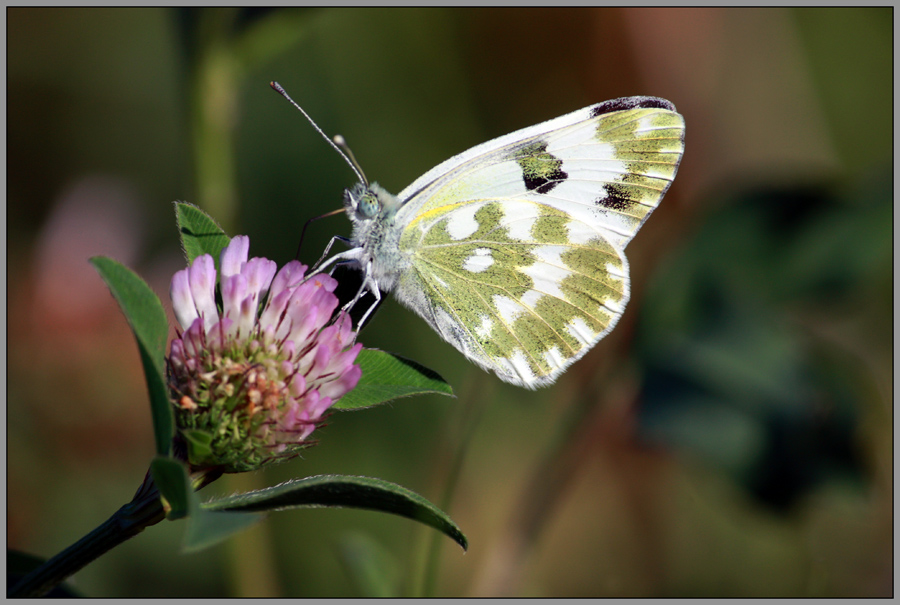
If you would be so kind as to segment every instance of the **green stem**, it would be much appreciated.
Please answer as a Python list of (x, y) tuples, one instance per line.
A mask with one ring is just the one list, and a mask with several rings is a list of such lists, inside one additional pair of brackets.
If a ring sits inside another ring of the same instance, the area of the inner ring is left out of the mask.
[(131, 502), (123, 506), (106, 521), (77, 542), (29, 573), (12, 589), (8, 592), (8, 597), (38, 597), (44, 595), (72, 575), (116, 546), (135, 536), (146, 528), (159, 522), (165, 518), (165, 512), (160, 495), (149, 472)]

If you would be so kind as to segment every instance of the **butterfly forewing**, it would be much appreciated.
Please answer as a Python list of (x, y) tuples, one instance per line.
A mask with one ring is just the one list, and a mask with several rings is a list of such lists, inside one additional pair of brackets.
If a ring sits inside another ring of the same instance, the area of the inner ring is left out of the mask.
[(480, 145), (436, 167), (400, 194), (402, 206), (396, 218), (405, 226), (399, 242), (402, 253), (411, 259), (411, 268), (400, 275), (395, 295), (425, 318), (439, 333), (472, 360), (514, 384), (533, 388), (553, 381), (569, 364), (578, 359), (612, 328), (621, 315), (629, 295), (628, 268), (623, 249), (661, 199), (675, 175), (683, 148), (683, 120), (666, 101), (639, 96), (596, 105)]

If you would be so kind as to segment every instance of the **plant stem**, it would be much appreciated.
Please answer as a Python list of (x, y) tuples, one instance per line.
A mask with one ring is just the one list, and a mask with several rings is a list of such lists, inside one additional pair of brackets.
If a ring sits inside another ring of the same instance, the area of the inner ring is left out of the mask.
[(106, 521), (81, 539), (28, 574), (8, 592), (8, 597), (40, 597), (48, 592), (85, 566), (116, 546), (135, 536), (146, 528), (159, 522), (165, 518), (165, 512), (160, 495), (149, 472), (131, 502), (123, 506)]

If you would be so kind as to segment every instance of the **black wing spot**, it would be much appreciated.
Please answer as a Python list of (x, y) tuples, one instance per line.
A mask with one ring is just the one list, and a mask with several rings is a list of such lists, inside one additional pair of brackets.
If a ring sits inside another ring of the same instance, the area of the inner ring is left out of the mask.
[(562, 168), (563, 161), (547, 151), (547, 143), (539, 141), (520, 148), (514, 152), (512, 156), (519, 165), (522, 171), (524, 185), (528, 191), (535, 191), (541, 194), (546, 194), (553, 190), (558, 184), (568, 179), (568, 175)]
[(524, 174), (524, 181), (526, 188), (530, 191), (536, 191), (541, 194), (546, 194), (553, 190), (558, 184), (568, 178), (567, 172), (559, 170), (548, 177), (541, 176), (537, 177), (531, 177)]
[(634, 203), (628, 194), (627, 190), (623, 185), (616, 183), (607, 183), (604, 187), (606, 196), (600, 197), (595, 200), (596, 205), (612, 210), (619, 211), (625, 211)]

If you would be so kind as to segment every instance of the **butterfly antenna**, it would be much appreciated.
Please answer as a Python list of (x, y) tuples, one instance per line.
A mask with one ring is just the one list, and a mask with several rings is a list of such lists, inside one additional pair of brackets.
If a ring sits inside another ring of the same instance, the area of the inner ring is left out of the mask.
[(277, 82), (271, 81), (270, 86), (285, 98), (301, 112), (317, 131), (341, 156), (348, 164), (354, 172), (359, 180), (368, 186), (368, 182), (356, 163), (350, 159), (336, 143), (330, 139), (305, 111), (301, 106), (299, 106)]
[(355, 167), (355, 171), (357, 175), (361, 176), (361, 180), (366, 186), (368, 189), (369, 183), (361, 167), (345, 140), (341, 135), (337, 135), (333, 138), (333, 142), (344, 151), (349, 159)]
[[(299, 260), (300, 256), (300, 252), (307, 228), (314, 221), (344, 212), (344, 208), (338, 208), (337, 210), (331, 211), (319, 216), (307, 220), (301, 232), (301, 235), (295, 259)], [(318, 261), (321, 262), (322, 258)]]

